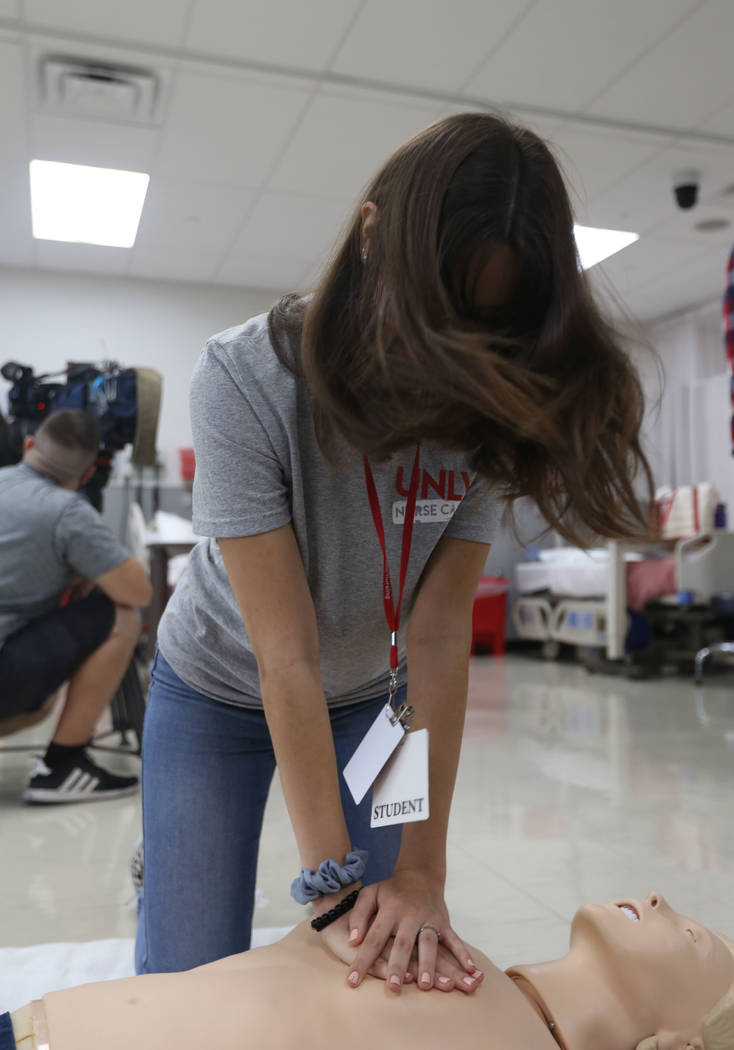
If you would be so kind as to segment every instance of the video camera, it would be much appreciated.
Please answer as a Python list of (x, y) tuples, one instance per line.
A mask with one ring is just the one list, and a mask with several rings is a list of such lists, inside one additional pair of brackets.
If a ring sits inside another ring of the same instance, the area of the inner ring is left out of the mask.
[[(160, 374), (152, 369), (122, 368), (116, 361), (104, 362), (99, 367), (90, 363), (70, 363), (63, 372), (35, 375), (31, 367), (11, 361), (0, 367), (0, 375), (12, 384), (8, 397), (10, 419), (0, 440), (0, 465), (21, 460), (24, 437), (33, 433), (50, 413), (64, 409), (81, 410), (93, 416), (99, 426), (101, 441), (95, 474), (82, 490), (95, 508), (101, 510), (101, 493), (109, 478), (113, 456), (127, 444), (133, 444), (132, 462), (139, 467), (155, 465), (155, 446), (162, 382)], [(65, 382), (48, 380), (60, 375), (65, 375)]]

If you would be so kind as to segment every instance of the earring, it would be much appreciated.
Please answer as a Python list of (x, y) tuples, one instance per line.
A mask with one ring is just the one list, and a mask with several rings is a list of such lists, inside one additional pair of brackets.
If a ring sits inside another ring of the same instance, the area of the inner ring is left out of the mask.
[(363, 246), (361, 252), (361, 259), (363, 263), (366, 263), (368, 256), (368, 251), (366, 246)]

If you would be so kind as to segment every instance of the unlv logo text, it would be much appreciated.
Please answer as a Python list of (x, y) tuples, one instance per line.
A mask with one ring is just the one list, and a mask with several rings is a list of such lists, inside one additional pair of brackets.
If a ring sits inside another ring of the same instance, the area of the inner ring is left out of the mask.
[[(423, 500), (433, 497), (444, 500), (460, 502), (470, 487), (470, 475), (465, 471), (460, 472), (461, 483), (457, 492), (456, 471), (440, 469), (438, 481), (424, 468), (422, 474), (419, 498)], [(396, 492), (407, 499), (409, 492), (409, 486), (406, 482), (404, 469), (401, 465), (397, 470), (396, 481)]]

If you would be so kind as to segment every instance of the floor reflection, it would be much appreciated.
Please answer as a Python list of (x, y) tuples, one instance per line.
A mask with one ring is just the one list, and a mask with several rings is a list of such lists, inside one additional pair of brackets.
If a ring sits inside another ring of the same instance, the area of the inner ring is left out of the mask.
[[(589, 674), (577, 665), (508, 656), (476, 658), (471, 665), (469, 708), (450, 826), (447, 895), (454, 926), (502, 965), (518, 960), (529, 946), (549, 955), (564, 949), (570, 918), (582, 901), (598, 901), (661, 890), (680, 911), (734, 933), (734, 839), (730, 832), (734, 777), (734, 678), (713, 675), (698, 692), (692, 680), (659, 679), (642, 682)], [(19, 801), (32, 760), (28, 754), (0, 754), (0, 825), (2, 829), (2, 894), (0, 898), (0, 940), (4, 946), (133, 936), (136, 923), (127, 861), (140, 829), (140, 797), (85, 805), (29, 808)], [(296, 923), (304, 914), (287, 893), (298, 858), (277, 778), (268, 805), (258, 876), (260, 892), (256, 921), (261, 927)]]

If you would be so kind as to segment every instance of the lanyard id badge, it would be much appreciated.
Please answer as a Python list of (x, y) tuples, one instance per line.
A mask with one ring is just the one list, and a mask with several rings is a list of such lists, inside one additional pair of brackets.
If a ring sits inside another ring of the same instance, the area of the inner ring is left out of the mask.
[(361, 801), (395, 750), (403, 741), (405, 734), (405, 728), (390, 704), (386, 704), (372, 725), (343, 770), (343, 775), (357, 806)]
[(423, 729), (406, 734), (402, 743), (379, 774), (374, 784), (371, 813), (371, 827), (376, 828), (428, 819), (430, 815), (428, 781), (428, 748), (429, 734), (427, 729)]
[[(414, 712), (406, 702), (396, 710), (394, 704), (397, 686), (398, 651), (397, 640), (404, 587), (407, 573), (420, 477), (420, 446), (417, 446), (412, 470), (403, 528), (400, 570), (400, 584), (397, 605), (394, 601), (392, 584), (388, 564), (384, 530), (374, 478), (367, 457), (363, 458), (366, 486), (373, 520), (383, 554), (383, 600), (385, 615), (391, 638), (388, 702), (382, 710), (344, 769), (343, 775), (356, 803), (360, 803), (369, 788), (383, 771), (396, 750), (401, 749), (389, 764), (391, 770), (407, 742), (406, 732)], [(417, 752), (412, 744), (408, 751), (413, 756), (425, 754), (425, 814), (410, 819), (426, 819), (428, 815), (427, 804), (427, 742), (423, 750), (420, 743)], [(399, 819), (386, 823), (403, 822)], [(405, 765), (399, 762), (398, 769)]]
[(397, 672), (391, 670), (389, 699), (344, 768), (343, 775), (357, 806), (361, 801), (395, 750), (402, 744), (413, 713), (412, 708), (405, 702), (396, 710), (393, 705), (394, 696), (397, 688)]

